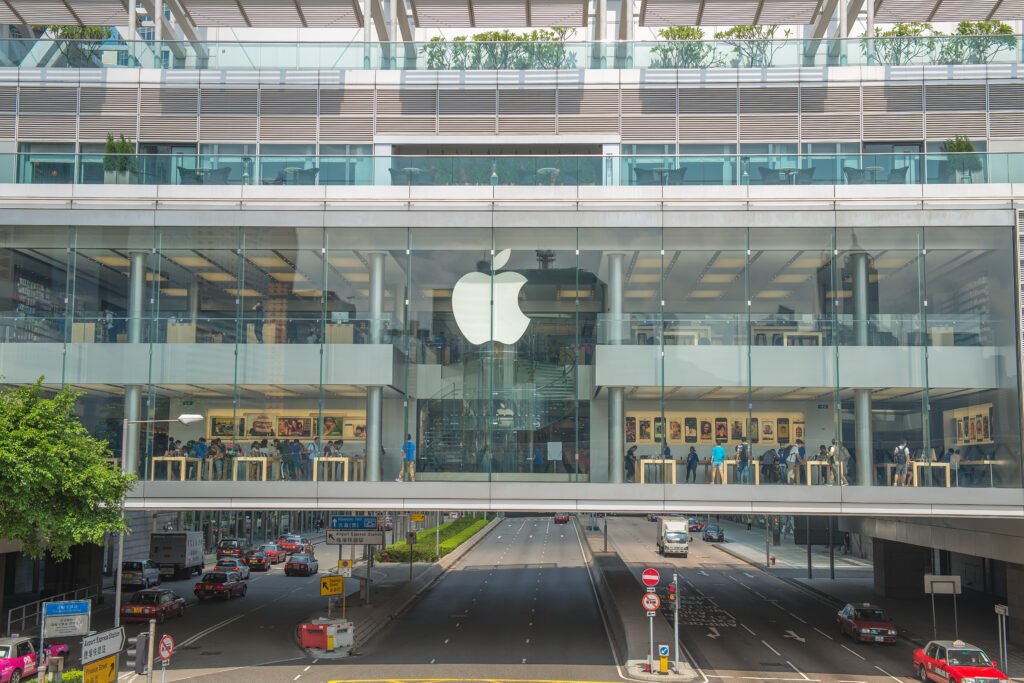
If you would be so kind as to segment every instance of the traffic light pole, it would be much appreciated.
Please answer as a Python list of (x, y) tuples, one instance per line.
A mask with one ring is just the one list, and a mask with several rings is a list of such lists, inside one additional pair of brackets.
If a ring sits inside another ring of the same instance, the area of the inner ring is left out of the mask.
[(673, 573), (674, 601), (673, 599), (674, 617), (674, 635), (675, 671), (678, 675), (680, 671), (679, 656), (679, 603), (680, 597), (677, 573)]
[(149, 633), (147, 659), (147, 670), (146, 677), (147, 683), (153, 683), (153, 668), (156, 626), (156, 620), (152, 619), (149, 622)]

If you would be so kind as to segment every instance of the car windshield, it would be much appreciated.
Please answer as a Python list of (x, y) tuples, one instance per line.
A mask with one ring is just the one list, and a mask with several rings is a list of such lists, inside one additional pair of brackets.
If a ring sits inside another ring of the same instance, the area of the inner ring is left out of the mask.
[(126, 561), (122, 563), (122, 567), (123, 571), (142, 571), (142, 563), (134, 561)]
[(293, 555), (290, 560), (290, 562), (306, 563), (311, 559), (307, 556), (301, 555)]
[(983, 651), (979, 650), (949, 650), (947, 656), (947, 660), (950, 665), (959, 666), (991, 666), (991, 661)]
[(718, 531), (718, 527), (713, 525), (706, 527), (706, 531), (711, 532), (713, 533)]
[(232, 540), (223, 540), (218, 545), (218, 549), (223, 550), (233, 550), (239, 548), (239, 542)]
[(860, 620), (869, 621), (888, 621), (883, 611), (879, 609), (856, 609), (856, 618)]
[(262, 551), (275, 551), (277, 550), (277, 546), (272, 544), (268, 545), (265, 545), (260, 547), (261, 552)]
[(159, 594), (153, 592), (139, 591), (132, 597), (130, 602), (138, 604), (158, 604), (159, 600)]
[(680, 543), (687, 542), (688, 538), (688, 534), (681, 532), (667, 532), (666, 535), (666, 541), (673, 543)]
[(227, 575), (223, 573), (208, 573), (203, 576), (202, 583), (222, 584), (227, 581)]
[(0, 645), (0, 659), (5, 659), (11, 657), (11, 647), (6, 645)]

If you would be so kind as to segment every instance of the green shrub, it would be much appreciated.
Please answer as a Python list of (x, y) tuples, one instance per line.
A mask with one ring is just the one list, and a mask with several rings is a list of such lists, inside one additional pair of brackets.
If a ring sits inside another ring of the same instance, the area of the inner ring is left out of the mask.
[(80, 670), (65, 670), (62, 675), (62, 683), (83, 683), (83, 672)]
[(441, 525), (418, 532), (415, 545), (410, 546), (403, 540), (391, 544), (375, 555), (375, 560), (380, 563), (383, 553), (387, 553), (389, 562), (409, 562), (411, 553), (413, 562), (429, 562), (439, 558), (435, 557), (435, 545), (439, 533), (440, 545), (440, 556), (444, 556), (470, 538), (487, 524), (494, 515), (486, 515), (482, 518), (463, 517)]

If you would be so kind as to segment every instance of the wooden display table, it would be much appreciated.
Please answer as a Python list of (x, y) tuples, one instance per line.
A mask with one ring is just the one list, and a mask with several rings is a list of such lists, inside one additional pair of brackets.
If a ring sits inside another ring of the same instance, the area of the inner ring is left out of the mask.
[[(821, 467), (830, 468), (831, 463), (826, 460), (806, 460), (804, 463), (806, 474), (806, 485), (812, 485), (814, 480), (812, 475), (814, 467)], [(836, 462), (836, 476), (840, 486), (844, 479), (844, 467), (842, 463)], [(829, 469), (826, 469), (826, 482), (828, 478)], [(820, 472), (819, 474), (819, 482), (820, 480)], [(831, 482), (834, 484), (837, 482)]]
[[(961, 470), (965, 467), (984, 466), (988, 466), (990, 477), (990, 486), (994, 486), (994, 473), (993, 466), (1000, 464), (1000, 461), (996, 460), (961, 460), (959, 464), (959, 469)], [(954, 478), (954, 486), (959, 486), (959, 479), (960, 475), (958, 469), (951, 467)]]
[(354, 337), (354, 325), (351, 323), (342, 323), (340, 324), (327, 324), (325, 332), (325, 341), (329, 344), (352, 344)]
[[(736, 467), (736, 472), (734, 476), (734, 482), (738, 484), (740, 483), (738, 477), (739, 476), (738, 461), (734, 459), (727, 459), (725, 462), (725, 484), (729, 484), (729, 467)], [(760, 464), (748, 459), (747, 470), (753, 470), (753, 475), (754, 485), (760, 485)]]
[[(267, 344), (278, 343), (278, 337), (277, 332), (280, 325), (276, 323), (268, 322), (263, 325), (262, 331), (263, 343)], [(256, 323), (249, 322), (246, 326), (246, 343), (251, 344), (257, 344), (261, 343), (256, 338), (254, 329)]]
[(919, 470), (924, 467), (933, 468), (939, 468), (943, 470), (945, 477), (945, 487), (948, 488), (951, 486), (951, 476), (950, 463), (946, 462), (930, 461), (914, 461), (913, 466), (912, 485), (916, 487), (920, 485), (921, 480)]
[(884, 477), (887, 486), (893, 485), (893, 481), (895, 470), (899, 466), (897, 463), (887, 462), (882, 463), (878, 463), (875, 465), (875, 469), (884, 469), (885, 473)]
[(72, 322), (72, 336), (71, 341), (81, 343), (96, 343), (96, 322)]
[(179, 323), (169, 322), (167, 326), (167, 343), (196, 343), (196, 325), (193, 323)]
[(151, 470), (151, 480), (155, 480), (156, 463), (167, 463), (166, 474), (166, 478), (169, 482), (172, 478), (172, 471), (175, 464), (179, 465), (180, 475), (180, 481), (185, 481), (188, 468), (189, 465), (198, 464), (202, 461), (198, 458), (187, 456), (154, 456), (151, 460), (153, 466)]
[(238, 481), (238, 466), (241, 464), (247, 464), (254, 467), (258, 465), (260, 473), (260, 480), (267, 481), (267, 473), (269, 457), (263, 456), (239, 456), (232, 459), (232, 477), (233, 481)]
[(639, 479), (638, 483), (642, 484), (645, 483), (645, 470), (647, 466), (655, 466), (664, 467), (666, 479), (670, 478), (672, 484), (676, 484), (676, 467), (677, 461), (670, 458), (668, 459), (638, 459), (637, 463), (639, 467)]
[(363, 480), (365, 472), (365, 459), (351, 456), (328, 456), (324, 457), (318, 457), (313, 460), (313, 481), (319, 481), (319, 472), (321, 463), (325, 465), (324, 472), (324, 481), (334, 481), (335, 465), (340, 463), (342, 466), (342, 481), (350, 481), (350, 464), (352, 467), (354, 480)]

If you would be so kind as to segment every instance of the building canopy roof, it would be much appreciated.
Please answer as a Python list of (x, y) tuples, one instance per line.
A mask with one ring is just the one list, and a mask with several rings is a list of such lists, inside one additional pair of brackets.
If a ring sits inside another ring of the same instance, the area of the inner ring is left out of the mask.
[(588, 0), (411, 0), (416, 26), (425, 28), (502, 27), (517, 27), (586, 26), (588, 14)]

